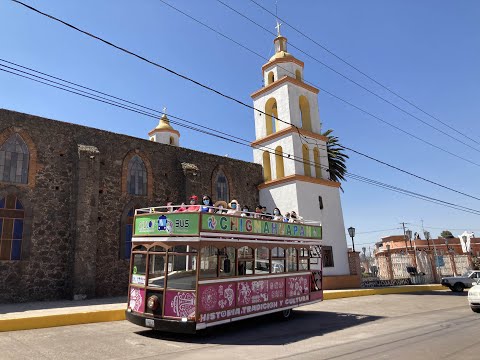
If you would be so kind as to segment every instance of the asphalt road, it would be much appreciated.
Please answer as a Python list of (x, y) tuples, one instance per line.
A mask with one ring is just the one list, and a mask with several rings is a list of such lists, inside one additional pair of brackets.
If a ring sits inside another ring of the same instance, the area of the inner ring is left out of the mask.
[(314, 359), (480, 359), (480, 314), (473, 313), (468, 306), (465, 292), (461, 295), (449, 292), (431, 292), (425, 293), (371, 296), (331, 300), (296, 309), (295, 317), (287, 322), (272, 316), (251, 319), (211, 329), (200, 335), (185, 335), (163, 334), (139, 327), (124, 321), (60, 327), (56, 328), (0, 333), (0, 359), (184, 359)]

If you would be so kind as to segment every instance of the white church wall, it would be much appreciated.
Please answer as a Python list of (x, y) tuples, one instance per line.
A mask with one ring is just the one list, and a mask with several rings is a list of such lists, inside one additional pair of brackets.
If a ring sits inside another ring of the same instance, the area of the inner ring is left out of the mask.
[[(260, 96), (254, 100), (254, 107), (259, 110), (265, 112), (265, 106), (268, 100), (272, 97), (276, 99), (277, 105), (278, 118), (288, 123), (290, 122), (290, 112), (288, 98), (288, 91), (286, 86), (281, 86), (281, 87), (270, 90)], [(266, 115), (258, 111), (254, 110), (255, 128), (256, 140), (267, 136), (266, 131)], [(281, 122), (276, 122), (278, 125), (277, 131), (287, 127), (289, 125)]]
[(294, 125), (301, 127), (301, 115), (299, 101), (301, 95), (305, 96), (309, 102), (311, 123), (313, 132), (317, 133), (321, 133), (321, 126), (318, 108), (318, 103), (317, 94), (307, 90), (297, 85), (289, 83), (288, 86), (288, 93), (289, 107), (291, 110), (291, 118)]
[[(340, 191), (338, 188), (305, 182), (298, 182), (297, 188), (298, 204), (298, 214), (306, 219), (318, 221), (322, 222), (323, 245), (332, 246), (334, 262), (334, 266), (330, 267), (324, 268), (324, 275), (349, 275), (348, 252), (340, 196)], [(323, 209), (320, 209), (319, 196), (322, 196)]]
[(176, 133), (172, 133), (161, 131), (163, 132), (158, 132), (152, 135), (151, 138), (153, 137), (153, 141), (164, 144), (170, 144), (170, 137), (173, 137), (175, 146), (179, 146), (179, 138), (177, 134)]

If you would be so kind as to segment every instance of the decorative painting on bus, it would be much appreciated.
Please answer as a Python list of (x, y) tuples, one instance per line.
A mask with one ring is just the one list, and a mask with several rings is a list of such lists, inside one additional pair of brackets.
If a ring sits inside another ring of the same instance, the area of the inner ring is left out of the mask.
[(205, 214), (202, 218), (201, 231), (214, 231), (251, 234), (296, 237), (322, 239), (322, 230), (321, 226), (315, 226), (298, 223), (286, 223), (262, 220), (245, 217), (239, 217), (210, 214)]
[(166, 293), (165, 301), (164, 314), (165, 316), (183, 318), (188, 318), (190, 319), (195, 318), (195, 311), (196, 301), (195, 292), (178, 291), (168, 290)]
[(200, 322), (207, 322), (218, 321), (240, 316), (276, 309), (279, 309), (311, 301), (309, 294), (311, 288), (310, 279), (310, 275), (296, 276), (268, 279), (206, 284), (199, 285), (198, 308)]
[(200, 214), (196, 213), (162, 213), (158, 214), (151, 214), (135, 216), (134, 236), (146, 236), (153, 235), (157, 236), (186, 235), (199, 235), (199, 218)]
[(138, 288), (134, 287), (130, 287), (129, 307), (134, 311), (143, 313), (145, 309), (145, 289)]

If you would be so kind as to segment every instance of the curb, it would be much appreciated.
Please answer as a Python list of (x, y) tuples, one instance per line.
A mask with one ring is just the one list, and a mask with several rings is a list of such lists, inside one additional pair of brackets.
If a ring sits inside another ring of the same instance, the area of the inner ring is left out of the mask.
[(125, 320), (125, 310), (106, 310), (65, 314), (60, 314), (29, 317), (24, 318), (4, 319), (0, 320), (0, 332), (22, 330), (26, 330), (44, 328), (82, 324), (101, 322), (105, 322)]
[[(90, 311), (67, 314), (60, 314), (40, 316), (6, 319), (0, 319), (0, 332), (35, 329), (64, 326), (102, 322), (118, 321), (125, 320), (125, 309), (116, 309), (114, 310), (106, 310)], [(408, 286), (379, 288), (340, 290), (335, 290), (324, 292), (323, 300), (328, 300), (361, 296), (407, 293), (423, 291), (446, 290), (442, 285), (406, 285)]]
[(379, 295), (405, 293), (425, 291), (445, 290), (446, 288), (441, 285), (433, 284), (435, 285), (409, 285), (397, 287), (374, 288), (349, 290), (341, 291), (343, 290), (328, 292), (324, 292), (323, 300), (327, 300), (360, 296)]

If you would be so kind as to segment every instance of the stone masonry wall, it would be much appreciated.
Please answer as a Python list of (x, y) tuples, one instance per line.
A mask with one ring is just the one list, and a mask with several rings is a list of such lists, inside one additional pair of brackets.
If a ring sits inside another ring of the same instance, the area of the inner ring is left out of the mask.
[[(26, 185), (0, 183), (0, 198), (12, 193), (17, 195), (24, 205), (26, 214), (22, 247), (22, 261), (0, 261), (0, 302), (12, 302), (72, 298), (74, 293), (99, 296), (125, 295), (127, 291), (128, 273), (128, 260), (121, 258), (121, 224), (129, 208), (162, 205), (168, 201), (183, 202), (193, 193), (199, 195), (212, 193), (212, 176), (220, 167), (228, 178), (231, 198), (235, 198), (251, 207), (258, 203), (258, 191), (256, 186), (263, 181), (261, 165), (250, 163), (109, 132), (6, 110), (0, 109), (0, 146), (11, 131), (27, 134), (35, 148), (35, 162), (29, 166), (34, 168), (34, 181)], [(123, 176), (125, 159), (131, 157), (132, 153), (143, 158), (150, 176), (148, 196), (133, 196), (126, 193)], [(78, 148), (86, 150), (96, 148), (94, 174), (85, 178), (86, 153)], [(183, 171), (182, 163), (194, 164), (198, 168), (198, 172)], [(80, 279), (85, 274), (89, 274), (89, 280)], [(91, 194), (93, 188), (98, 194)]]

